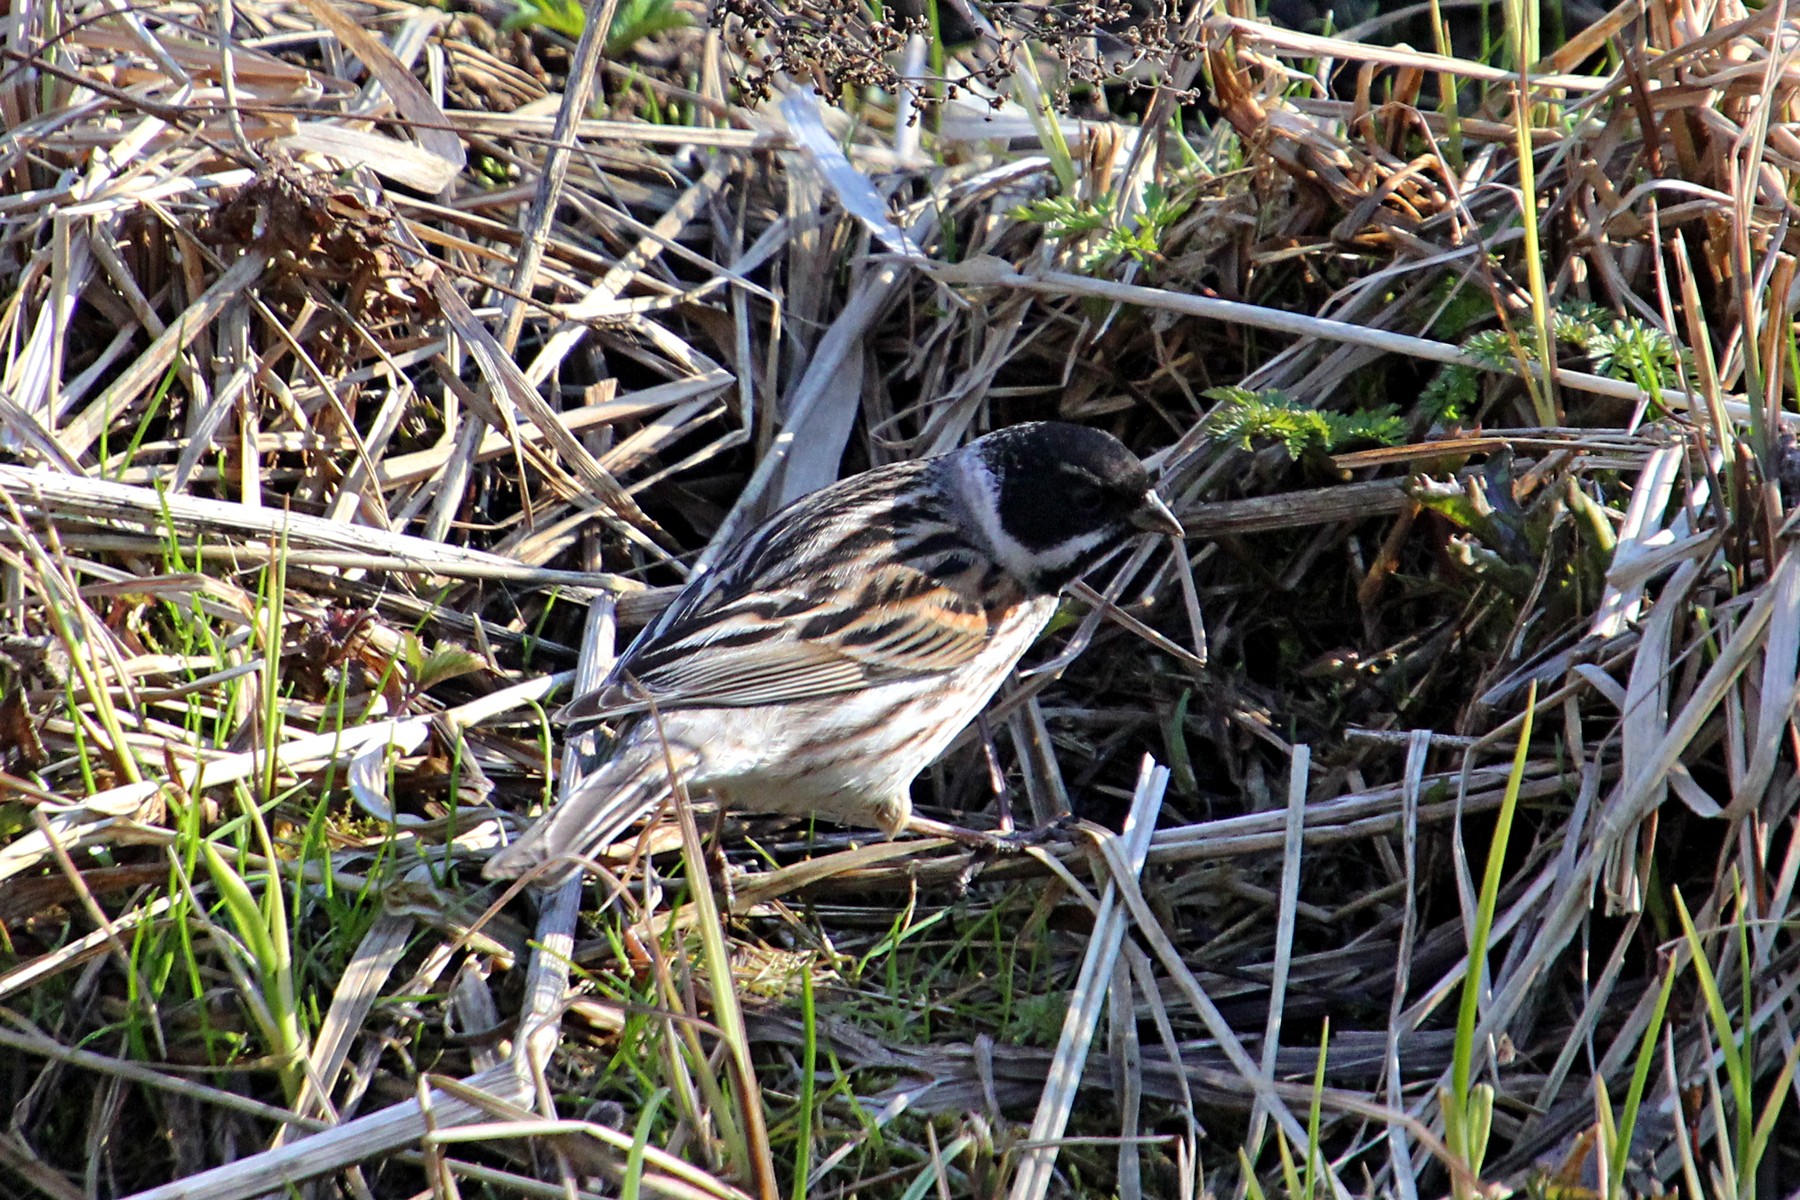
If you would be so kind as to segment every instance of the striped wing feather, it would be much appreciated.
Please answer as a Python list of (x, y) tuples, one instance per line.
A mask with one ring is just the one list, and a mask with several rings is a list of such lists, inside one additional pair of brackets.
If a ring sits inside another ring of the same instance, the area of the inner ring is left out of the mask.
[(984, 605), (972, 551), (937, 514), (890, 481), (885, 490), (841, 491), (833, 504), (815, 504), (770, 523), (746, 541), (706, 579), (698, 582), (632, 644), (602, 687), (573, 701), (559, 714), (564, 721), (586, 723), (656, 709), (773, 705), (849, 693), (874, 684), (949, 671), (974, 659), (987, 643), (1001, 615)]

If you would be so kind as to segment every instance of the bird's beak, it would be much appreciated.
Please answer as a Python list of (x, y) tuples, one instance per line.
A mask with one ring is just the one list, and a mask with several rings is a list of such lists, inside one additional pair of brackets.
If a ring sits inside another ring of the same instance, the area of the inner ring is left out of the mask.
[(1130, 522), (1137, 528), (1178, 538), (1185, 538), (1185, 531), (1179, 520), (1154, 491), (1149, 491), (1144, 496), (1142, 505), (1131, 515)]

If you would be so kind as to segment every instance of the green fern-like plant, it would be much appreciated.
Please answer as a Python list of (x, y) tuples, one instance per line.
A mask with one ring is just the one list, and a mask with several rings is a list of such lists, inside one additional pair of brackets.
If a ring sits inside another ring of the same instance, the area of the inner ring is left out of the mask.
[[(1638, 318), (1604, 314), (1604, 321), (1588, 322), (1581, 326), (1582, 339), (1567, 338), (1586, 351), (1592, 372), (1610, 378), (1630, 380), (1648, 391), (1679, 388), (1692, 380), (1692, 356), (1664, 331)], [(1558, 338), (1566, 336), (1558, 329)]]
[(1394, 404), (1344, 414), (1304, 406), (1276, 388), (1258, 393), (1234, 385), (1209, 389), (1204, 395), (1219, 402), (1203, 423), (1210, 437), (1252, 448), (1257, 442), (1280, 442), (1295, 461), (1308, 452), (1330, 453), (1351, 442), (1370, 442), (1382, 445), (1396, 444), (1405, 434), (1405, 423)]
[[(1596, 304), (1572, 300), (1559, 306), (1551, 318), (1552, 335), (1558, 344), (1571, 347), (1588, 357), (1591, 372), (1609, 378), (1629, 381), (1650, 392), (1679, 387), (1691, 377), (1691, 356), (1662, 330), (1634, 316), (1620, 316)], [(1463, 420), (1473, 411), (1480, 397), (1480, 379), (1483, 369), (1504, 372), (1515, 368), (1514, 347), (1519, 346), (1530, 361), (1542, 364), (1545, 360), (1535, 329), (1521, 324), (1511, 335), (1500, 329), (1484, 330), (1464, 340), (1461, 349), (1481, 362), (1479, 367), (1455, 363), (1444, 367), (1426, 388), (1420, 400), (1425, 409), (1441, 420)]]
[(1046, 236), (1060, 241), (1075, 240), (1105, 229), (1109, 223), (1109, 216), (1092, 201), (1065, 195), (1038, 198), (1015, 207), (1010, 214), (1012, 220), (1043, 225)]
[(1065, 243), (1086, 242), (1086, 248), (1076, 260), (1082, 272), (1100, 276), (1128, 259), (1148, 268), (1161, 261), (1164, 236), (1192, 206), (1192, 199), (1178, 196), (1162, 184), (1150, 183), (1142, 190), (1140, 210), (1123, 222), (1116, 220), (1109, 206), (1101, 202), (1064, 195), (1041, 198), (1016, 207), (1010, 214), (1015, 220), (1043, 225), (1046, 236)]

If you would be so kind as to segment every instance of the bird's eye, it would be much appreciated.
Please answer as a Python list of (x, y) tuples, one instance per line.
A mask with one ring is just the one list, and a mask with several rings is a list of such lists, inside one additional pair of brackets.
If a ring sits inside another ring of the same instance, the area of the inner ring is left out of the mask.
[(1100, 512), (1104, 504), (1104, 498), (1100, 490), (1092, 485), (1078, 484), (1071, 488), (1068, 494), (1069, 502), (1075, 511), (1083, 515), (1094, 515)]

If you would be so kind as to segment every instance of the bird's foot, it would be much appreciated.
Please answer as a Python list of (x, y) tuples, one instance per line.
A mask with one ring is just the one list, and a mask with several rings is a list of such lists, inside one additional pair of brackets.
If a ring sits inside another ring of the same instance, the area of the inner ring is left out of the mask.
[(1003, 856), (1016, 855), (1028, 849), (1049, 844), (1065, 834), (1074, 822), (1074, 817), (1067, 817), (1033, 829), (1005, 831), (974, 830), (914, 815), (909, 821), (905, 829), (923, 836), (940, 837), (973, 851), (972, 857), (962, 873), (964, 886), (982, 871), (988, 863)]

